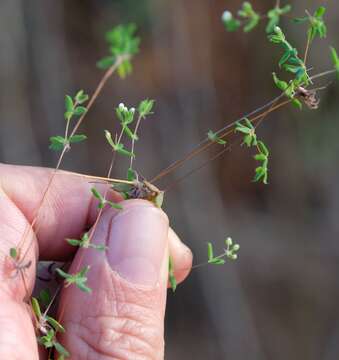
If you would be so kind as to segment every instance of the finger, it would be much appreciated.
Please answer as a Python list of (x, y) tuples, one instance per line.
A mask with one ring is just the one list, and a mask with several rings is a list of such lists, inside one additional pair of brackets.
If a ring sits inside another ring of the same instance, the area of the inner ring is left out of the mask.
[(174, 275), (178, 284), (185, 280), (189, 274), (191, 270), (193, 257), (191, 250), (182, 242), (171, 227), (169, 230), (169, 253), (171, 257), (173, 263), (174, 271)]
[(92, 289), (92, 293), (88, 295), (73, 286), (64, 289), (61, 297), (60, 310), (61, 320), (67, 329), (61, 340), (64, 346), (70, 350), (72, 358), (105, 360), (114, 359), (163, 359), (164, 347), (163, 334), (168, 272), (168, 220), (165, 214), (149, 202), (141, 200), (129, 200), (122, 203), (124, 209), (119, 213), (109, 210), (103, 215), (95, 232), (93, 240), (97, 245), (106, 242), (108, 249), (105, 254), (92, 250), (83, 250), (77, 253), (72, 265), (70, 272), (74, 272), (86, 265), (91, 265), (87, 283)]
[[(74, 247), (69, 246), (64, 238), (78, 238), (87, 227), (92, 225), (95, 219), (97, 213), (96, 204), (90, 190), (93, 185), (83, 178), (69, 173), (60, 171), (54, 178), (41, 207), (35, 228), (38, 238), (40, 255), (42, 259), (63, 260), (74, 253)], [(54, 170), (42, 168), (22, 166), (16, 166), (0, 164), (0, 172), (1, 186), (3, 190), (31, 224), (41, 204), (44, 194), (53, 174)], [(121, 201), (122, 197), (113, 192), (110, 192), (113, 201)]]
[(0, 359), (21, 359), (38, 360), (39, 358), (35, 334), (30, 316), (25, 305), (14, 300), (5, 293), (0, 290)]
[[(28, 222), (24, 216), (11, 200), (0, 190), (0, 212), (1, 216), (0, 227), (0, 245), (1, 249), (0, 264), (0, 359), (26, 359), (29, 353), (29, 359), (38, 359), (38, 353), (34, 329), (32, 323), (30, 313), (27, 306), (23, 301), (26, 296), (30, 294), (34, 283), (35, 271), (35, 265), (37, 257), (37, 243), (33, 232), (29, 231), (27, 235), (27, 240), (33, 245), (29, 247), (23, 247), (22, 249), (26, 254), (26, 259), (22, 260), (22, 253), (18, 253), (15, 258), (9, 256), (9, 248), (16, 247), (28, 226)], [(23, 270), (17, 270), (20, 265)]]

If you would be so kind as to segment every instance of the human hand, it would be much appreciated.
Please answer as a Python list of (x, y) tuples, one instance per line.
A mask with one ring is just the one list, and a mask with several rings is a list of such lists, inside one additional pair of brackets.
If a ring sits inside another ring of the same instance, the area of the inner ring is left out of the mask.
[[(58, 340), (71, 352), (71, 359), (163, 359), (164, 349), (163, 331), (168, 277), (168, 257), (170, 252), (174, 265), (176, 278), (179, 283), (189, 274), (193, 255), (169, 227), (166, 214), (145, 200), (129, 200), (122, 203), (123, 211), (107, 209), (99, 221), (92, 241), (97, 244), (104, 244), (109, 247), (106, 252), (84, 249), (77, 251), (66, 242), (64, 238), (80, 238), (82, 233), (95, 222), (98, 210), (90, 192), (91, 184), (82, 178), (63, 173), (56, 176), (48, 192), (35, 226), (37, 237), (30, 227), (52, 174), (52, 170), (40, 168), (0, 165), (0, 351), (0, 359), (47, 359), (47, 355), (37, 347), (34, 325), (30, 308), (24, 300), (32, 291), (35, 281), (37, 260), (67, 261), (74, 257), (70, 272), (80, 266), (91, 265), (87, 284), (93, 291), (87, 295), (74, 286), (62, 289), (58, 313), (67, 332)], [(25, 283), (19, 275), (11, 279), (5, 271), (9, 249), (14, 247), (24, 255), (23, 264), (32, 264), (24, 270)], [(116, 193), (113, 200), (121, 200)]]

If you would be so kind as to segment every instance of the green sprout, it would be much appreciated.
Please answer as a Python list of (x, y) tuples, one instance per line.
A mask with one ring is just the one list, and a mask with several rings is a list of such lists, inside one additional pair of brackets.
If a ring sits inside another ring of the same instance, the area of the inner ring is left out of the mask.
[(280, 7), (278, 3), (277, 3), (276, 7), (268, 11), (267, 14), (269, 21), (266, 27), (266, 32), (269, 34), (273, 32), (275, 27), (279, 25), (280, 19), (281, 16), (286, 14), (291, 11), (292, 6), (288, 4), (281, 8)]
[(307, 15), (306, 17), (298, 18), (297, 18), (293, 20), (297, 23), (301, 23), (308, 22), (309, 24), (308, 32), (307, 33), (309, 41), (313, 41), (314, 40), (317, 35), (318, 37), (322, 38), (326, 37), (327, 33), (327, 28), (325, 23), (323, 17), (326, 11), (326, 9), (324, 6), (320, 6), (314, 13), (312, 16), (308, 11), (306, 11)]
[(65, 279), (65, 287), (69, 287), (70, 285), (74, 284), (81, 290), (88, 293), (92, 291), (92, 289), (86, 286), (87, 279), (86, 275), (90, 269), (90, 266), (85, 266), (82, 270), (75, 274), (69, 274), (58, 268), (56, 270), (59, 275)]
[(69, 129), (72, 118), (75, 116), (81, 117), (87, 112), (87, 108), (81, 105), (88, 100), (89, 96), (85, 94), (83, 90), (79, 90), (73, 99), (68, 95), (65, 96), (65, 110), (64, 117), (66, 121), (66, 127), (64, 136), (54, 136), (50, 137), (50, 149), (56, 151), (61, 151), (65, 149), (70, 150), (70, 144), (78, 143), (83, 141), (87, 139), (86, 135), (79, 134), (75, 134), (71, 136), (68, 136)]
[(226, 140), (225, 140), (218, 136), (219, 135), (211, 130), (209, 130), (207, 134), (209, 140), (216, 143), (221, 145), (225, 145), (227, 144)]
[(276, 73), (272, 73), (274, 83), (278, 89), (283, 91), (287, 98), (291, 99), (293, 105), (301, 110), (302, 109), (302, 105), (301, 101), (295, 98), (296, 93), (296, 89), (299, 83), (294, 80), (295, 81), (290, 81), (290, 84), (285, 81), (281, 80), (277, 77)]
[[(122, 205), (113, 202), (106, 199), (95, 187), (91, 188), (91, 191), (94, 197), (99, 200), (98, 208), (101, 209), (102, 209), (107, 205), (108, 205), (114, 209), (122, 210), (123, 209)], [(85, 233), (85, 239), (75, 246), (79, 246), (80, 243), (85, 244), (87, 244), (87, 240), (89, 239), (86, 239), (87, 235)], [(85, 246), (84, 246), (82, 247), (87, 247)]]
[(146, 99), (142, 101), (141, 101), (138, 107), (138, 112), (140, 117), (144, 119), (145, 118), (149, 115), (153, 114), (152, 111), (155, 102), (154, 100)]
[(237, 19), (234, 18), (231, 12), (226, 10), (222, 15), (222, 20), (227, 31), (232, 32), (233, 32), (239, 29), (241, 25), (241, 22)]
[(91, 243), (89, 234), (87, 232), (82, 236), (81, 240), (73, 239), (66, 239), (67, 242), (72, 246), (76, 246), (87, 249), (90, 248), (100, 251), (104, 251), (108, 248), (104, 245), (96, 245)]
[(242, 9), (238, 11), (238, 15), (242, 18), (246, 20), (246, 23), (243, 29), (244, 32), (249, 32), (253, 30), (258, 24), (260, 20), (260, 16), (257, 12), (253, 10), (252, 4), (248, 2), (244, 2), (242, 6)]
[(42, 335), (38, 337), (38, 343), (45, 347), (47, 349), (55, 348), (59, 355), (58, 359), (63, 359), (70, 356), (70, 354), (57, 340), (57, 332), (65, 333), (65, 329), (57, 320), (52, 317), (48, 316), (46, 313), (42, 313), (38, 299), (32, 297), (31, 301), (31, 305), (37, 321), (37, 328)]
[(268, 36), (269, 40), (273, 43), (279, 45), (283, 48), (284, 52), (282, 56), (279, 61), (279, 67), (281, 67), (288, 72), (295, 74), (297, 80), (301, 83), (308, 85), (309, 83), (309, 77), (307, 73), (306, 67), (303, 61), (298, 57), (298, 53), (297, 49), (292, 46), (287, 40), (282, 30), (277, 26), (276, 26), (273, 34)]
[(176, 279), (174, 275), (174, 270), (173, 261), (171, 256), (169, 256), (168, 270), (169, 276), (169, 282), (172, 290), (174, 293), (177, 287), (177, 283)]
[(253, 124), (246, 118), (244, 118), (244, 119), (236, 123), (235, 132), (239, 132), (243, 134), (243, 144), (247, 144), (247, 147), (256, 146), (257, 144), (257, 138)]
[(140, 40), (139, 38), (135, 36), (136, 30), (135, 24), (128, 24), (126, 25), (120, 25), (114, 28), (106, 33), (106, 41), (108, 42), (110, 55), (103, 58), (97, 62), (97, 66), (101, 69), (106, 69), (116, 65), (116, 64), (121, 58), (122, 60), (118, 68), (118, 73), (121, 78), (125, 78), (129, 74), (132, 72), (132, 64), (130, 60), (132, 56), (138, 53)]
[(10, 248), (10, 257), (14, 260), (16, 260), (18, 257), (18, 252), (16, 248)]
[(261, 180), (264, 184), (267, 184), (268, 178), (268, 165), (269, 151), (265, 144), (261, 141), (258, 141), (257, 146), (258, 153), (254, 156), (254, 159), (261, 162), (261, 165), (256, 168), (255, 171), (255, 176), (253, 180), (255, 182), (257, 182)]
[(339, 59), (336, 49), (334, 47), (330, 47), (331, 54), (331, 58), (334, 66), (335, 71), (336, 69), (337, 76), (339, 79)]
[(125, 149), (124, 144), (121, 143), (116, 139), (113, 141), (111, 133), (107, 130), (105, 130), (105, 136), (107, 141), (114, 151), (122, 155), (129, 157), (135, 157), (135, 155), (131, 152)]
[(214, 251), (212, 243), (210, 242), (207, 243), (208, 259), (208, 264), (218, 265), (222, 265), (225, 264), (225, 257), (231, 260), (236, 260), (238, 257), (237, 251), (238, 252), (240, 248), (240, 244), (233, 244), (232, 238), (228, 237), (225, 241), (226, 248), (225, 248), (223, 253), (222, 254), (218, 256), (214, 256)]

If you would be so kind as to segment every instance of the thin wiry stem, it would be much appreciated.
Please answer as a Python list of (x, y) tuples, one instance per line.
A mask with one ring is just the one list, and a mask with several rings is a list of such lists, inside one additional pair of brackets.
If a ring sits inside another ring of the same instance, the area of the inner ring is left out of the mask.
[[(102, 78), (93, 94), (88, 103), (86, 107), (86, 112), (79, 118), (70, 135), (71, 138), (75, 133), (82, 123), (86, 115), (93, 105), (108, 80), (113, 74), (121, 64), (125, 60), (130, 57), (128, 55), (119, 57), (115, 63), (108, 69)], [(41, 200), (35, 213), (32, 223), (27, 225), (25, 232), (24, 231), (23, 238), (17, 248), (21, 248), (24, 244), (31, 228), (34, 228), (35, 224), (37, 223), (40, 212), (47, 196), (47, 194), (54, 180), (56, 174), (60, 167), (64, 157), (68, 149), (65, 145), (60, 155), (56, 166), (49, 180), (44, 192)], [(30, 243), (23, 256), (25, 258), (32, 244), (33, 238)]]
[[(183, 158), (176, 161), (171, 164), (163, 170), (156, 176), (149, 181), (153, 183), (158, 180), (164, 176), (175, 170), (183, 164), (210, 146), (215, 144), (207, 138), (206, 138), (199, 143), (185, 156)], [(244, 118), (248, 118), (262, 111), (270, 106), (274, 103), (282, 98), (285, 94), (283, 93), (278, 96), (264, 105), (246, 114), (238, 119), (218, 130), (215, 134), (218, 135), (228, 129), (232, 128), (236, 123)], [(207, 147), (206, 145), (207, 142)]]
[[(101, 208), (92, 227), (89, 237), (89, 243), (92, 240), (104, 210), (104, 208)], [(112, 158), (110, 164), (109, 169), (107, 173), (107, 178), (110, 178), (112, 173), (116, 158), (116, 151), (113, 151)], [(80, 270), (80, 269), (83, 259), (84, 253), (82, 252), (79, 257), (77, 263), (75, 267), (75, 272), (81, 271)], [(59, 311), (59, 313), (58, 322), (61, 323), (65, 310), (66, 305), (64, 305)], [(120, 143), (124, 132), (123, 128), (120, 133), (119, 137), (117, 141), (118, 145)], [(107, 196), (109, 189), (107, 188), (104, 193), (103, 198), (105, 200)]]
[[(170, 190), (175, 186), (176, 186), (181, 182), (194, 173), (195, 173), (200, 170), (206, 166), (211, 162), (217, 159), (232, 148), (237, 142), (233, 142), (233, 143), (227, 146), (216, 154), (204, 162), (196, 168), (193, 169), (183, 176), (176, 180), (165, 189), (165, 193), (166, 192)], [(256, 129), (259, 125), (264, 119), (268, 114), (282, 107), (291, 102), (291, 100), (287, 100), (272, 108), (259, 116), (257, 116), (254, 118), (250, 120), (252, 124), (253, 123), (258, 120), (259, 120), (257, 126), (256, 124)], [(230, 132), (229, 132), (225, 134), (221, 137), (225, 137), (228, 134), (230, 134)]]
[[(189, 160), (191, 159), (214, 144), (214, 142), (206, 138), (199, 143), (187, 154), (182, 158), (174, 162), (167, 167), (158, 174), (151, 179), (150, 182), (154, 183), (172, 172), (180, 167)], [(268, 102), (262, 106), (245, 115), (233, 122), (225, 126), (216, 132), (216, 136), (220, 134), (226, 130), (231, 128), (239, 121), (245, 118), (248, 118), (270, 107), (274, 104), (279, 100), (285, 96), (286, 90), (280, 94), (280, 95)], [(332, 74), (336, 72), (336, 70), (328, 70), (310, 77), (309, 80), (311, 81), (318, 78)], [(228, 134), (228, 133), (218, 136), (221, 138)]]
[[(135, 138), (137, 135), (139, 127), (141, 122), (142, 117), (140, 114), (139, 117), (138, 117), (134, 132), (134, 136), (132, 140), (131, 151), (132, 154), (134, 154), (135, 142)], [(134, 156), (131, 156), (130, 159), (130, 168), (132, 169), (133, 164)]]
[(303, 61), (305, 66), (306, 66), (307, 59), (311, 43), (311, 39), (310, 35), (307, 35), (307, 39), (306, 48), (305, 50), (304, 57)]
[[(197, 269), (201, 267), (202, 267), (212, 264), (208, 261), (202, 263), (200, 263), (192, 266), (191, 268), (192, 270)], [(218, 256), (217, 256), (212, 259), (221, 259), (227, 256), (227, 254), (225, 250), (223, 253)], [(188, 270), (186, 269), (179, 269), (182, 270)]]

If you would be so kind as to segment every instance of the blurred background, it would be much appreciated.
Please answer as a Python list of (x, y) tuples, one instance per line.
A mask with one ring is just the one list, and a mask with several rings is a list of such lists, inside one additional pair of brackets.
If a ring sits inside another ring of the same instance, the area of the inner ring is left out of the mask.
[[(338, 358), (339, 350), (339, 241), (339, 193), (338, 142), (339, 120), (338, 85), (334, 83), (321, 93), (320, 110), (301, 112), (291, 106), (268, 117), (258, 132), (271, 150), (270, 184), (265, 186), (251, 182), (255, 165), (250, 153), (238, 147), (181, 182), (167, 193), (165, 207), (173, 227), (194, 252), (196, 264), (206, 260), (206, 242), (210, 240), (221, 253), (224, 239), (230, 235), (241, 247), (239, 260), (220, 267), (207, 267), (194, 270), (184, 285), (179, 287), (175, 295), (169, 294), (166, 325), (166, 359), (276, 359), (316, 359), (329, 360)], [(270, 76), (281, 53), (265, 39), (264, 25), (249, 34), (225, 32), (220, 16), (226, 8), (234, 12), (241, 7), (241, 0), (57, 0), (1, 0), (0, 5), (0, 122), (0, 162), (53, 167), (57, 158), (48, 148), (48, 137), (64, 133), (64, 94), (74, 94), (80, 87), (91, 94), (103, 73), (95, 67), (96, 61), (106, 54), (105, 31), (120, 23), (136, 22), (142, 40), (141, 51), (134, 62), (134, 73), (126, 80), (112, 79), (84, 122), (82, 129), (89, 137), (88, 142), (75, 146), (62, 165), (64, 169), (104, 176), (109, 163), (110, 153), (103, 136), (103, 129), (116, 129), (113, 108), (122, 101), (131, 107), (146, 97), (156, 99), (156, 113), (142, 124), (142, 136), (137, 146), (136, 168), (147, 178), (151, 178), (173, 161), (181, 157), (205, 136), (208, 129), (215, 130), (263, 104), (278, 94)], [(319, 5), (327, 5), (328, 36), (324, 44), (317, 40), (311, 51), (309, 65), (315, 67), (314, 72), (325, 70), (331, 66), (328, 45), (339, 47), (339, 5), (337, 1), (291, 0), (294, 16), (303, 16), (305, 7), (312, 12)], [(302, 51), (305, 45), (305, 33), (302, 28), (284, 21), (286, 35)], [(157, 184), (163, 188), (204, 161), (210, 154), (206, 154)], [(275, 1), (251, 1), (261, 13), (274, 6)], [(125, 175), (126, 163), (122, 160), (115, 172), (116, 177)], [(320, 85), (328, 85), (329, 78), (320, 80)]]

